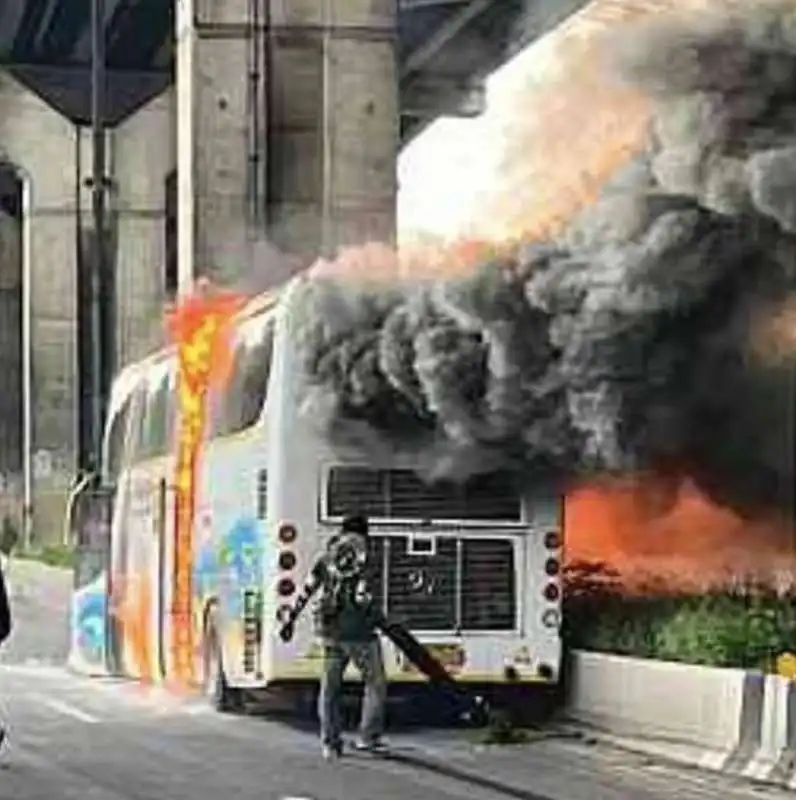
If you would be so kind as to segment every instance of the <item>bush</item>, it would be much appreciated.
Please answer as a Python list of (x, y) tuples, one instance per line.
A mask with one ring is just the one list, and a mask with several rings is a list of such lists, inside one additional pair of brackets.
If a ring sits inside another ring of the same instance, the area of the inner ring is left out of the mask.
[(767, 587), (751, 583), (722, 591), (714, 590), (702, 595), (686, 594), (666, 596), (659, 591), (642, 597), (630, 595), (624, 591), (618, 576), (601, 565), (574, 565), (566, 574), (565, 624), (564, 635), (568, 647), (624, 655), (722, 667), (732, 667), (773, 671), (777, 657), (796, 648), (796, 597), (778, 593)]
[(37, 561), (52, 566), (57, 567), (72, 568), (74, 564), (74, 549), (68, 546), (58, 545), (46, 545), (40, 548), (28, 550), (20, 550), (15, 553), (15, 557), (22, 559)]

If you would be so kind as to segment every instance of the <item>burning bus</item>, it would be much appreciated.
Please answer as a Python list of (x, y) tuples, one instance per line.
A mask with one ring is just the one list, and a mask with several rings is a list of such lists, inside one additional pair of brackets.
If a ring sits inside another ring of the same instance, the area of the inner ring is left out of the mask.
[[(376, 453), (325, 435), (303, 403), (299, 297), (308, 279), (298, 277), (282, 293), (258, 296), (246, 302), (208, 298), (185, 311), (179, 343), (123, 370), (114, 384), (107, 425), (102, 485), (110, 505), (107, 567), (74, 591), (72, 663), (82, 669), (100, 668), (146, 681), (171, 681), (204, 689), (219, 709), (233, 708), (242, 694), (284, 685), (312, 687), (321, 670), (309, 618), (301, 621), (291, 642), (285, 643), (276, 634), (302, 579), (349, 507), (361, 508), (371, 519), (372, 586), (385, 614), (405, 625), (460, 681), (487, 685), (556, 686), (560, 671), (562, 504), (554, 490), (523, 488), (513, 476), (489, 470), (458, 481), (421, 478), (415, 453)], [(390, 684), (413, 684), (426, 679), (388, 642), (385, 661)]]

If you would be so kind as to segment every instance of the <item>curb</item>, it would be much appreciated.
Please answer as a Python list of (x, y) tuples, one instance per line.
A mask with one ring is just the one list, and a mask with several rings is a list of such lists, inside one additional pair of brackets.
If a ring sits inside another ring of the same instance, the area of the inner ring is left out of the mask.
[(778, 784), (767, 779), (740, 772), (721, 770), (710, 764), (716, 759), (716, 752), (694, 746), (683, 745), (676, 749), (668, 742), (628, 738), (615, 735), (599, 729), (572, 722), (571, 732), (587, 745), (604, 745), (619, 751), (641, 757), (652, 759), (656, 762), (682, 771), (703, 775), (707, 772), (713, 772), (720, 776), (734, 780), (751, 787), (762, 787), (770, 789), (783, 788), (783, 784)]

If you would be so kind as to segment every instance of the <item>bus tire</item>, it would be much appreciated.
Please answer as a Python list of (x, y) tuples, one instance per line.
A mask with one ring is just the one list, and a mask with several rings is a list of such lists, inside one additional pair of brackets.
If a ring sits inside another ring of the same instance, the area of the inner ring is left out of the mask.
[(218, 632), (217, 618), (215, 608), (211, 608), (207, 613), (204, 630), (203, 643), (203, 690), (206, 697), (214, 709), (222, 713), (228, 713), (240, 710), (241, 702), (240, 691), (229, 686), (226, 677), (223, 662), (223, 655)]

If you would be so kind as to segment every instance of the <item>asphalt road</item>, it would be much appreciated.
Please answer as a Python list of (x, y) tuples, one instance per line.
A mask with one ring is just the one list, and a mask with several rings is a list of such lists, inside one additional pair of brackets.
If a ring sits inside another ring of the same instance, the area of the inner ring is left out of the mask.
[[(667, 800), (672, 797), (705, 800), (782, 800), (793, 795), (693, 772), (686, 772), (600, 746), (550, 738), (523, 747), (479, 749), (455, 734), (429, 730), (406, 733), (392, 740), (399, 752), (423, 765), (356, 756), (329, 765), (320, 758), (314, 733), (262, 718), (223, 716), (209, 710), (201, 699), (178, 699), (159, 689), (146, 689), (116, 681), (96, 681), (75, 676), (58, 667), (8, 666), (0, 668), (3, 713), (9, 727), (8, 745), (0, 761), (0, 799), (10, 800), (218, 800), (234, 796), (243, 800), (284, 800), (295, 797), (316, 800), (406, 800), (410, 798), (492, 800), (515, 798), (554, 800)], [(505, 785), (505, 792), (482, 787), (484, 783)], [(461, 778), (462, 773), (472, 774), (476, 780)]]
[(242, 800), (415, 800), (668, 800), (673, 797), (700, 800), (784, 800), (793, 794), (678, 768), (578, 740), (547, 737), (523, 747), (478, 748), (463, 734), (421, 728), (390, 737), (403, 761), (383, 761), (356, 755), (331, 765), (321, 760), (314, 732), (259, 717), (222, 716), (211, 711), (201, 699), (176, 698), (164, 690), (118, 681), (91, 680), (70, 674), (61, 665), (66, 657), (69, 573), (15, 561), (9, 572), (15, 627), (10, 642), (0, 650), (0, 713), (10, 729), (7, 745), (0, 755), (0, 800), (231, 800), (233, 794)]

